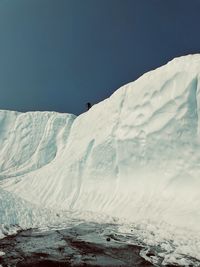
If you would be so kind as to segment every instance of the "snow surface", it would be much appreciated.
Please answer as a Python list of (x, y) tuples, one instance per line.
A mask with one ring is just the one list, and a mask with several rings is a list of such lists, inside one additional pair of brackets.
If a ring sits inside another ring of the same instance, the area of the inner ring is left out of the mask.
[[(200, 85), (199, 81), (200, 69), (200, 55), (191, 55), (174, 59), (166, 65), (144, 75), (136, 81), (123, 86), (109, 98), (94, 106), (87, 112), (77, 117), (69, 114), (62, 114), (51, 112), (36, 112), (20, 113), (8, 111), (0, 111), (0, 176), (2, 189), (13, 193), (31, 203), (40, 205), (44, 207), (62, 210), (74, 210), (98, 212), (126, 219), (127, 222), (135, 222), (139, 223), (145, 221), (158, 225), (168, 224), (178, 229), (185, 229), (185, 231), (199, 233), (200, 227), (200, 151)], [(200, 234), (196, 235), (198, 243)]]

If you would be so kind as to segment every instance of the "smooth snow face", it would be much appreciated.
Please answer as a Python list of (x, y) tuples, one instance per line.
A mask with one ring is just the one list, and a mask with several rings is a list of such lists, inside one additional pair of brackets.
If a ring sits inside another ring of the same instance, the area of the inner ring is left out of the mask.
[(11, 191), (31, 202), (41, 204), (45, 206), (67, 210), (72, 209), (107, 213), (112, 216), (124, 217), (131, 221), (138, 222), (145, 220), (154, 221), (158, 224), (164, 222), (170, 223), (176, 226), (196, 230), (200, 230), (200, 199), (199, 194), (200, 178), (200, 156), (199, 133), (200, 129), (199, 116), (199, 93), (200, 55), (195, 55), (175, 59), (163, 67), (144, 75), (136, 81), (120, 88), (108, 99), (94, 106), (88, 111), (75, 119), (71, 116), (54, 113), (31, 113), (19, 114), (1, 111), (0, 135), (1, 151), (1, 178), (5, 179), (2, 186), (7, 190)]

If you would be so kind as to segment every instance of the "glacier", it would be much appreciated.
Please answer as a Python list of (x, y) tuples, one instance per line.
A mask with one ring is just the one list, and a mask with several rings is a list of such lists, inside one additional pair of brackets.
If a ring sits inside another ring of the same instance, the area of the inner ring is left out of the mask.
[[(200, 189), (200, 55), (196, 54), (176, 58), (158, 69), (148, 72), (137, 80), (121, 87), (107, 99), (95, 105), (88, 111), (78, 116), (53, 112), (32, 112), (22, 113), (11, 111), (0, 111), (0, 143), (1, 147), (0, 160), (0, 197), (5, 191), (9, 198), (20, 198), (26, 207), (41, 207), (63, 212), (68, 211), (78, 211), (82, 214), (89, 211), (118, 218), (126, 224), (144, 225), (152, 225), (150, 232), (154, 229), (158, 239), (166, 238), (179, 240), (180, 244), (184, 244), (183, 251), (193, 257), (199, 258), (200, 246)], [(0, 220), (0, 223), (9, 223), (9, 215), (12, 211), (7, 211), (7, 216)], [(6, 209), (1, 196), (0, 213)], [(185, 232), (185, 242), (180, 234), (180, 228)], [(148, 239), (149, 235), (146, 229), (144, 238)], [(190, 250), (186, 248), (186, 243), (190, 245)], [(42, 216), (38, 210), (38, 217)]]

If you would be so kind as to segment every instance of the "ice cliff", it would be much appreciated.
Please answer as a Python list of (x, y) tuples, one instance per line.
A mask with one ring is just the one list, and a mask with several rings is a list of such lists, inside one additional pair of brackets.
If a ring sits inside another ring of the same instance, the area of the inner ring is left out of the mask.
[(138, 222), (145, 220), (160, 222), (164, 222), (194, 230), (200, 229), (200, 166), (200, 79), (200, 55), (191, 55), (183, 57), (176, 58), (164, 66), (145, 74), (136, 81), (121, 87), (109, 98), (94, 106), (87, 112), (77, 117), (72, 115), (47, 112), (36, 112), (20, 113), (8, 111), (0, 111), (0, 175), (2, 188), (13, 193), (31, 203), (63, 210), (75, 210), (100, 212)]

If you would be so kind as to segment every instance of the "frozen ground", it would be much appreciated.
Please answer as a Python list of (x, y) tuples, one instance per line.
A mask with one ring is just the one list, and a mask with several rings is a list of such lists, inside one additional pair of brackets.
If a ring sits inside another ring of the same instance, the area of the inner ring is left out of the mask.
[[(185, 266), (196, 267), (200, 266), (200, 262), (196, 259), (195, 255), (188, 255), (188, 251), (185, 246), (184, 254), (180, 244), (172, 239), (167, 239), (163, 236), (160, 236), (159, 229), (154, 229), (149, 225), (151, 229), (151, 243), (149, 236), (149, 230), (143, 225), (121, 225), (114, 223), (107, 223), (102, 224), (93, 222), (77, 220), (75, 222), (67, 225), (32, 229), (24, 231), (20, 231), (17, 235), (11, 236), (0, 240), (0, 262), (4, 267), (41, 266), (43, 267), (48, 266), (113, 266), (136, 266), (140, 267), (151, 266)], [(153, 230), (157, 230), (157, 238), (153, 235)], [(183, 241), (181, 234), (180, 241)], [(184, 241), (181, 245), (184, 246)]]
[(109, 98), (94, 106), (87, 112), (77, 117), (69, 114), (61, 114), (53, 112), (35, 112), (21, 113), (9, 111), (0, 111), (0, 177), (1, 181), (0, 202), (0, 221), (3, 236), (6, 228), (13, 229), (14, 225), (25, 228), (62, 223), (65, 217), (70, 221), (70, 217), (77, 216), (87, 221), (96, 221), (101, 219), (101, 223), (105, 223), (112, 218), (118, 218), (121, 226), (117, 228), (119, 233), (129, 234), (131, 230), (137, 239), (150, 247), (161, 248), (160, 253), (164, 260), (163, 264), (168, 262), (188, 266), (192, 260), (194, 265), (200, 258), (200, 196), (199, 192), (200, 184), (200, 105), (199, 84), (200, 66), (200, 55), (192, 55), (175, 59), (164, 66), (144, 75), (136, 81), (122, 87)]
[(153, 266), (149, 262), (143, 259), (140, 255), (140, 251), (142, 247), (125, 243), (123, 238), (115, 234), (115, 225), (106, 224), (84, 223), (79, 224), (79, 225), (65, 229), (60, 229), (54, 230), (50, 229), (41, 231), (33, 229), (21, 232), (15, 237), (11, 237), (1, 240), (0, 241), (0, 249), (4, 250), (5, 254), (0, 257), (0, 263), (6, 266), (15, 266), (20, 267), (24, 266), (29, 267), (62, 266), (121, 266), (125, 267), (132, 266), (142, 267)]

